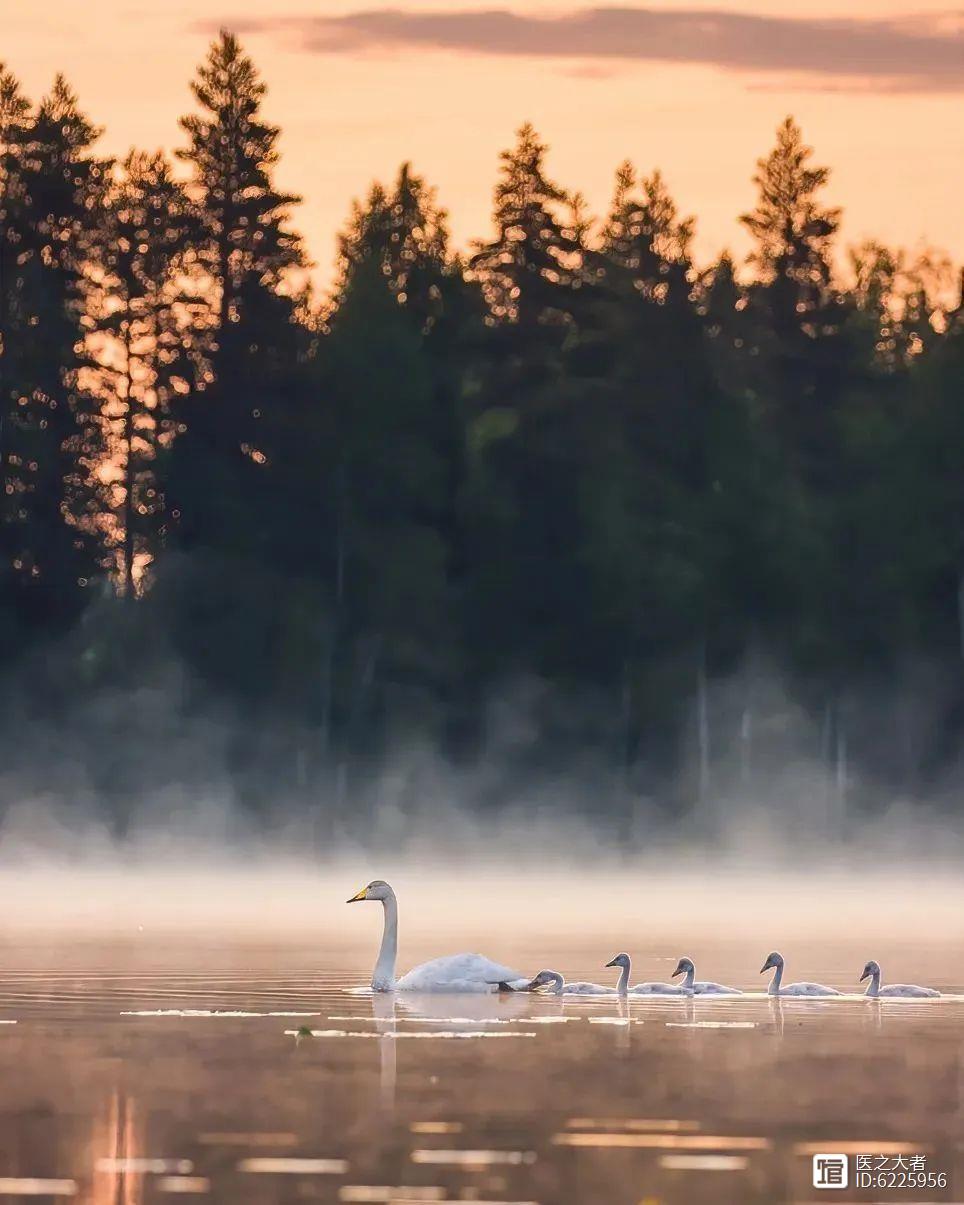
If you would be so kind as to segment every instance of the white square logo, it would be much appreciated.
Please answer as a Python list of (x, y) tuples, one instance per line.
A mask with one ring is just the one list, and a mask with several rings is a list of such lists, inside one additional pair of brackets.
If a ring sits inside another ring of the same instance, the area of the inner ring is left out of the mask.
[(848, 1187), (849, 1171), (847, 1155), (842, 1153), (819, 1153), (813, 1155), (812, 1168), (812, 1183), (814, 1188), (823, 1189), (844, 1189)]

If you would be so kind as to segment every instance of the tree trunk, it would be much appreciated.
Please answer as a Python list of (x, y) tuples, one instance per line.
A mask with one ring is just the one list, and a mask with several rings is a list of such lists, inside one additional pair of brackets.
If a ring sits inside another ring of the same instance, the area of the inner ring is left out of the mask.
[(134, 409), (130, 320), (124, 325), (126, 409), (124, 422), (125, 464), (125, 496), (123, 512), (124, 533), (123, 538), (124, 580), (124, 593), (127, 603), (134, 602), (135, 596), (134, 563), (135, 549), (134, 528), (136, 468), (133, 447), (134, 423)]
[(708, 803), (710, 784), (710, 725), (708, 711), (708, 695), (706, 669), (706, 647), (704, 642), (701, 648), (697, 682), (698, 753), (699, 761), (698, 796), (700, 812), (702, 816)]
[(959, 642), (962, 659), (964, 659), (964, 566), (958, 571), (958, 587), (957, 596), (958, 608)]
[(752, 770), (752, 711), (748, 702), (744, 707), (741, 718), (740, 737), (740, 775), (741, 785), (744, 790), (748, 789)]

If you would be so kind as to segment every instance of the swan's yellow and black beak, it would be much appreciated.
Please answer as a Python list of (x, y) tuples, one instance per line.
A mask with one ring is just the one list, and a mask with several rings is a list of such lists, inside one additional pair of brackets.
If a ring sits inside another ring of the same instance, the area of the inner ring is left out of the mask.
[(367, 898), (367, 887), (362, 889), (352, 897), (345, 902), (349, 903), (363, 901)]
[(862, 982), (871, 977), (871, 971), (866, 967), (858, 982)]
[(618, 957), (605, 964), (606, 968), (621, 966)]
[(674, 978), (684, 973), (684, 968), (679, 964), (672, 974), (670, 978)]

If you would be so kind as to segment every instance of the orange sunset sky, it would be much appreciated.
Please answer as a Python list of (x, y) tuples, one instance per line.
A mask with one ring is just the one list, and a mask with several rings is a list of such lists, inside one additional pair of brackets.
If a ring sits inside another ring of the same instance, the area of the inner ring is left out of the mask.
[(844, 237), (850, 242), (869, 236), (912, 248), (926, 242), (964, 260), (961, 202), (964, 182), (964, 14), (950, 14), (948, 0), (817, 0), (794, 11), (784, 0), (665, 0), (606, 8), (544, 0), (394, 0), (390, 7), (373, 0), (166, 0), (98, 0), (91, 2), (0, 0), (0, 54), (36, 100), (59, 68), (67, 74), (90, 117), (107, 128), (100, 146), (109, 153), (181, 144), (177, 117), (192, 107), (188, 81), (219, 24), (238, 31), (269, 86), (265, 113), (282, 127), (280, 184), (304, 196), (296, 215), (322, 283), (331, 279), (337, 228), (373, 178), (389, 178), (404, 158), (437, 187), (458, 247), (490, 230), (489, 209), (498, 156), (522, 120), (532, 120), (551, 147), (550, 168), (559, 184), (582, 191), (597, 214), (608, 204), (615, 165), (628, 156), (645, 172), (659, 166), (684, 212), (698, 215), (696, 257), (705, 261), (726, 247), (741, 255), (748, 249), (736, 217), (751, 205), (753, 163), (770, 147), (777, 122), (790, 111), (833, 174), (828, 199), (845, 207)]

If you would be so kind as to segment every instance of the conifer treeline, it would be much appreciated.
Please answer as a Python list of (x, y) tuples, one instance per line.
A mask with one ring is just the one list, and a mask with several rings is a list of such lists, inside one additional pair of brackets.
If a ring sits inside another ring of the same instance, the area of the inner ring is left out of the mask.
[[(305, 251), (290, 221), (298, 200), (275, 187), (278, 130), (261, 116), (264, 84), (234, 36), (222, 33), (197, 73), (177, 170), (163, 155), (134, 150), (120, 163), (97, 155), (98, 133), (63, 79), (35, 106), (8, 69), (0, 69), (0, 438), (4, 483), (0, 529), (0, 650), (7, 675), (38, 674), (38, 651), (59, 640), (72, 668), (45, 689), (73, 696), (148, 677), (174, 653), (187, 666), (189, 692), (213, 692), (249, 717), (299, 733), (299, 775), (419, 735), (465, 758), (485, 747), (491, 689), (510, 680), (549, 684), (537, 745), (601, 751), (626, 777), (650, 784), (672, 777), (695, 707), (700, 713), (701, 776), (708, 773), (707, 708), (713, 685), (762, 648), (794, 678), (802, 705), (841, 740), (846, 727), (872, 751), (894, 716), (866, 724), (853, 700), (897, 687), (911, 662), (941, 667), (941, 706), (932, 732), (904, 757), (918, 784), (952, 756), (964, 721), (964, 322), (945, 263), (868, 244), (845, 253), (838, 245), (839, 212), (824, 200), (828, 179), (790, 118), (756, 169), (757, 206), (740, 219), (755, 244), (749, 265), (693, 262), (694, 219), (680, 215), (662, 177), (620, 165), (610, 212), (598, 221), (547, 173), (546, 147), (528, 124), (500, 159), (492, 240), (455, 255), (433, 190), (407, 165), (355, 206), (339, 242), (339, 277), (331, 300), (316, 306), (304, 285)], [(740, 736), (714, 732), (716, 749)]]

